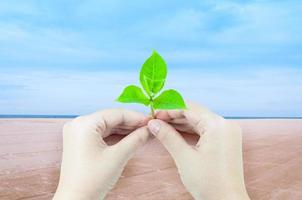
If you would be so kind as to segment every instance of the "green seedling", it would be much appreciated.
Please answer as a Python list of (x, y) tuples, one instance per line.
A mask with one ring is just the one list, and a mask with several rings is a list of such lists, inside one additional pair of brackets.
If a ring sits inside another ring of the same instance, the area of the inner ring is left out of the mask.
[(155, 51), (153, 51), (152, 55), (145, 61), (141, 69), (140, 74), (140, 82), (142, 86), (143, 90), (139, 87), (135, 85), (130, 85), (125, 88), (122, 93), (116, 100), (123, 103), (138, 103), (143, 104), (146, 106), (150, 106), (152, 119), (155, 117), (154, 111), (158, 109), (164, 110), (177, 109), (186, 109), (185, 103), (180, 93), (175, 90), (171, 89), (165, 90), (161, 93), (159, 93), (163, 88), (167, 75), (167, 66), (163, 58)]

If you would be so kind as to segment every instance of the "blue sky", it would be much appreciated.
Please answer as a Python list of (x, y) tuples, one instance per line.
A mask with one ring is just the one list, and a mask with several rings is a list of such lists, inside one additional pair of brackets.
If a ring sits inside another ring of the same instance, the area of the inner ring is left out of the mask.
[(302, 4), (299, 0), (227, 1), (125, 1), (119, 0), (105, 1), (89, 0), (85, 1), (33, 0), (21, 1), (9, 0), (0, 2), (0, 114), (82, 114), (109, 107), (125, 107), (147, 112), (142, 106), (120, 104), (113, 101), (126, 84), (138, 84), (138, 72), (143, 62), (155, 48), (167, 61), (169, 69), (167, 86), (180, 90), (186, 98), (205, 105), (222, 115), (235, 116), (302, 116)]

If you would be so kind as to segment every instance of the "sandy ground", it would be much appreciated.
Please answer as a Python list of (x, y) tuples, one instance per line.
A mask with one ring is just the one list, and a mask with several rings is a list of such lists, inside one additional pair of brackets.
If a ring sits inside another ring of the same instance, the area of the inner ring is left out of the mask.
[[(58, 183), (60, 160), (61, 162), (62, 140), (61, 129), (66, 119), (0, 119), (0, 200), (13, 199), (51, 199)], [(244, 159), (245, 175), (248, 191), (252, 199), (261, 200), (267, 199), (274, 200), (302, 200), (302, 120), (238, 120), (244, 131)], [(138, 151), (128, 164), (121, 178), (115, 188), (106, 199), (111, 200), (115, 199), (174, 200), (188, 200), (193, 198), (186, 191), (179, 178), (173, 161), (165, 149), (154, 139)], [(190, 135), (184, 135), (190, 143), (196, 142), (198, 138)], [(113, 136), (107, 140), (112, 143), (118, 136)]]

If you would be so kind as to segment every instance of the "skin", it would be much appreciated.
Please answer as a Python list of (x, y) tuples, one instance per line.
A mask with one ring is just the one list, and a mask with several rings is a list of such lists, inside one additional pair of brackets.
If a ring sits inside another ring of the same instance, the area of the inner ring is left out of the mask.
[[(54, 199), (59, 200), (64, 199), (82, 200), (103, 199), (116, 183), (128, 161), (137, 149), (146, 143), (150, 137), (151, 133), (165, 146), (175, 161), (182, 181), (187, 189), (195, 199), (212, 200), (230, 199), (234, 200), (238, 199), (242, 200), (249, 199), (245, 187), (244, 182), (242, 160), (242, 140), (241, 130), (239, 126), (226, 120), (203, 107), (190, 104), (189, 109), (182, 111), (160, 111), (156, 113), (157, 119), (152, 120), (140, 113), (119, 109), (105, 110), (77, 118), (65, 125), (63, 131), (63, 154), (59, 184)], [(201, 135), (196, 147), (187, 144), (178, 131)], [(102, 139), (114, 133), (128, 135), (115, 145), (109, 146)]]
[[(120, 109), (114, 109), (110, 110), (105, 110), (88, 115), (79, 117), (68, 123), (64, 126), (63, 133), (63, 154), (59, 184), (53, 200), (64, 200), (68, 199), (79, 200), (90, 200), (103, 199), (115, 184), (120, 176), (127, 162), (132, 156), (137, 149), (146, 143), (150, 135), (146, 126), (149, 118), (137, 112)], [(113, 133), (124, 134), (129, 134), (116, 144), (109, 147), (102, 139)]]
[[(245, 200), (249, 198), (245, 188), (243, 171), (242, 152), (242, 135), (240, 127), (235, 123), (228, 121), (205, 108), (194, 104), (190, 104), (188, 109), (183, 111), (161, 111), (156, 114), (157, 119), (149, 121), (148, 126), (152, 134), (164, 145), (175, 161), (181, 179), (186, 188), (195, 199), (212, 200), (230, 199), (235, 200)], [(198, 143), (194, 146), (188, 145), (179, 132), (180, 131), (200, 135)]]

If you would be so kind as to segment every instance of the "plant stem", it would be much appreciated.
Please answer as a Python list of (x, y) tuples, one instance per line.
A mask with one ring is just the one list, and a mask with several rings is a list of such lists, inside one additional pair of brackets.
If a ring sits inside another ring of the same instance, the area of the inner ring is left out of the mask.
[(154, 109), (152, 103), (151, 103), (150, 107), (151, 111), (151, 116), (153, 120), (155, 118), (155, 114)]
[(151, 93), (150, 98), (150, 102), (151, 116), (153, 120), (155, 118), (155, 114), (153, 106), (153, 96)]

